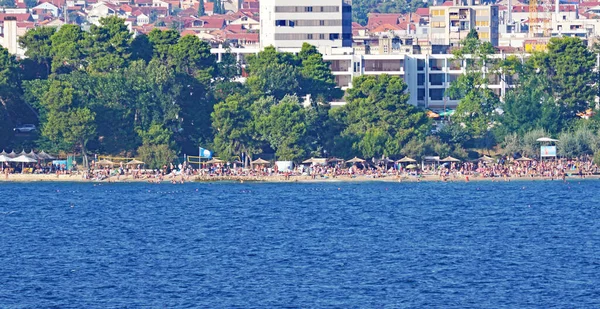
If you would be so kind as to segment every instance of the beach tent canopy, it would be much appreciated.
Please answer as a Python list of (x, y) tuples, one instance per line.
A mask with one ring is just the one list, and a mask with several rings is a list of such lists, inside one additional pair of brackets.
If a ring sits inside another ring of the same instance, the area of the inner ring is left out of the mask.
[(439, 161), (441, 162), (460, 162), (460, 160), (452, 157), (450, 156), (449, 156), (441, 160)]
[(104, 160), (99, 160), (99, 161), (95, 163), (98, 165), (107, 165), (111, 166), (115, 165), (115, 163), (109, 160), (103, 159)]
[(8, 157), (12, 158), (16, 158), (18, 156), (14, 151), (14, 150), (6, 156), (8, 156)]
[(546, 137), (542, 137), (540, 138), (539, 138), (535, 141), (542, 142), (558, 142), (559, 140)]
[(418, 166), (414, 164), (410, 164), (405, 167), (408, 169), (414, 169), (418, 168)]
[(306, 164), (319, 164), (323, 165), (327, 163), (327, 159), (325, 158), (316, 158), (312, 157), (312, 158), (306, 160), (301, 163)]
[(39, 156), (37, 154), (36, 155), (32, 149), (27, 155), (29, 157), (37, 160), (38, 158), (39, 160)]
[(37, 154), (38, 158), (44, 160), (52, 160), (56, 158), (48, 154), (43, 151), (41, 151), (41, 152)]
[(265, 160), (261, 158), (259, 158), (251, 162), (251, 164), (255, 165), (253, 164), (262, 165), (269, 164), (270, 162)]
[(411, 163), (418, 162), (414, 159), (410, 158), (406, 156), (396, 162), (399, 163)]
[(355, 157), (352, 159), (345, 162), (350, 163), (361, 163), (365, 162), (365, 160), (357, 157)]
[(477, 160), (481, 161), (491, 162), (495, 161), (495, 159), (491, 157), (485, 155), (483, 156)]
[(135, 159), (134, 159), (129, 162), (125, 164), (127, 165), (134, 165), (145, 164), (145, 162)]
[(522, 157), (515, 160), (518, 161), (532, 161), (534, 160), (526, 157)]
[(21, 155), (19, 156), (11, 159), (10, 162), (27, 163), (36, 163), (37, 161), (37, 160), (32, 158), (25, 155)]
[(210, 164), (220, 164), (225, 162), (226, 161), (217, 158), (213, 158), (205, 163)]
[(313, 162), (313, 158), (311, 158), (306, 160), (305, 160), (301, 163), (306, 164), (312, 164)]
[(0, 154), (0, 162), (11, 162), (11, 158), (4, 154)]
[(328, 163), (334, 163), (343, 162), (344, 160), (344, 159), (333, 157), (327, 160)]

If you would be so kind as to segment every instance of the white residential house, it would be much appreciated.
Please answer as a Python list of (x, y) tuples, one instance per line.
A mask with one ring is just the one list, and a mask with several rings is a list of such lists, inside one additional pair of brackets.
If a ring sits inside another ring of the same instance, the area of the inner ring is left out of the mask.
[(91, 6), (91, 7), (88, 11), (88, 21), (93, 24), (100, 25), (99, 20), (103, 18), (110, 16), (119, 16), (119, 9), (115, 5), (108, 3), (103, 2), (99, 2)]
[(57, 17), (59, 14), (59, 8), (53, 4), (48, 2), (44, 2), (32, 8), (32, 11), (34, 15), (40, 15), (38, 14), (49, 13), (53, 15), (51, 16)]
[(170, 9), (170, 4), (167, 2), (159, 0), (152, 0), (152, 6), (155, 7), (164, 7)]
[(147, 15), (143, 13), (142, 13), (136, 17), (136, 24), (139, 26), (143, 25), (151, 23), (150, 22), (150, 17)]
[(245, 29), (254, 30), (259, 30), (260, 28), (260, 24), (259, 20), (245, 15), (242, 15), (242, 16), (230, 22), (230, 25), (243, 25), (241, 26)]

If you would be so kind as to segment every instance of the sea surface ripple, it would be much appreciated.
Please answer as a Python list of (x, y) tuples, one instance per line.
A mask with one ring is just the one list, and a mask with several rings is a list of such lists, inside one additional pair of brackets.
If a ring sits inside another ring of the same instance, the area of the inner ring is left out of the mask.
[(600, 180), (584, 180), (565, 183), (558, 181), (534, 181), (447, 183), (293, 183), (283, 184), (191, 183), (182, 185), (62, 183), (0, 183), (0, 308), (431, 308), (600, 308)]

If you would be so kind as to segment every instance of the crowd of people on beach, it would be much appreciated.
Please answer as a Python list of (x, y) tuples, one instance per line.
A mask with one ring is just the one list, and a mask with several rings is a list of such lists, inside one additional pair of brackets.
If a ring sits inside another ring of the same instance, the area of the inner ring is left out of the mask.
[[(91, 181), (113, 181), (132, 180), (159, 183), (166, 181), (174, 183), (181, 183), (192, 180), (214, 180), (218, 179), (243, 180), (267, 180), (271, 179), (286, 180), (303, 179), (313, 180), (355, 178), (375, 179), (380, 178), (413, 179), (418, 181), (422, 179), (438, 179), (444, 181), (478, 179), (502, 179), (507, 180), (518, 178), (566, 179), (569, 175), (583, 178), (600, 174), (599, 166), (593, 162), (591, 157), (564, 159), (535, 160), (531, 159), (521, 160), (505, 157), (501, 158), (460, 162), (430, 162), (419, 164), (404, 164), (387, 159), (367, 161), (360, 163), (348, 164), (339, 160), (329, 164), (300, 164), (291, 169), (280, 170), (277, 164), (266, 164), (256, 165), (246, 168), (238, 164), (213, 164), (193, 165), (186, 162), (176, 165), (172, 163), (163, 165), (161, 169), (147, 169), (141, 164), (133, 166), (121, 163), (116, 166), (101, 166), (92, 161), (90, 168), (81, 168), (75, 165), (69, 170), (65, 166), (36, 164), (26, 168), (31, 174), (48, 174), (78, 176)], [(2, 164), (1, 170), (7, 180), (10, 173), (23, 172), (23, 169), (16, 170), (7, 164)]]

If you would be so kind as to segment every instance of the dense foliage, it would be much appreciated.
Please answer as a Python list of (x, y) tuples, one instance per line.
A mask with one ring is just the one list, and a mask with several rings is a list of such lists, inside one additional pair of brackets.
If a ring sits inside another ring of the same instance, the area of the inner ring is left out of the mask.
[[(4, 49), (0, 49), (0, 147), (10, 149), (31, 148), (74, 153), (85, 158), (88, 153), (138, 157), (154, 168), (184, 154), (196, 154), (199, 146), (211, 149), (222, 159), (244, 158), (247, 162), (260, 154), (274, 154), (276, 159), (298, 161), (311, 156), (361, 157), (365, 158), (436, 155), (466, 158), (470, 149), (536, 156), (536, 137), (551, 136), (560, 138), (559, 154), (571, 156), (598, 154), (599, 115), (583, 120), (578, 115), (593, 107), (597, 90), (594, 55), (578, 38), (551, 39), (547, 52), (537, 53), (526, 59), (514, 57), (499, 59), (491, 45), (480, 41), (475, 33), (470, 34), (455, 52), (455, 60), (464, 62), (467, 71), (454, 82), (446, 94), (461, 101), (455, 113), (438, 132), (432, 133), (432, 122), (423, 110), (407, 103), (410, 96), (403, 78), (387, 75), (355, 77), (344, 98), (347, 105), (332, 109), (329, 102), (340, 98), (345, 94), (335, 86), (334, 76), (316, 48), (306, 43), (298, 54), (282, 53), (271, 47), (247, 58), (246, 83), (236, 82), (240, 68), (231, 54), (225, 54), (220, 63), (210, 52), (210, 45), (194, 36), (181, 37), (177, 31), (155, 29), (147, 35), (133, 37), (121, 19), (110, 17), (86, 32), (70, 24), (59, 28), (35, 28), (20, 38), (20, 43), (26, 50), (27, 59), (18, 61)], [(517, 86), (506, 93), (504, 102), (487, 86), (490, 74), (516, 79)], [(26, 140), (10, 132), (16, 124), (35, 123), (40, 130), (36, 140)]]
[(413, 0), (390, 0), (386, 1), (380, 0), (353, 0), (352, 5), (353, 21), (364, 25), (368, 22), (368, 13), (403, 13), (414, 12), (417, 8), (426, 7), (433, 1)]

